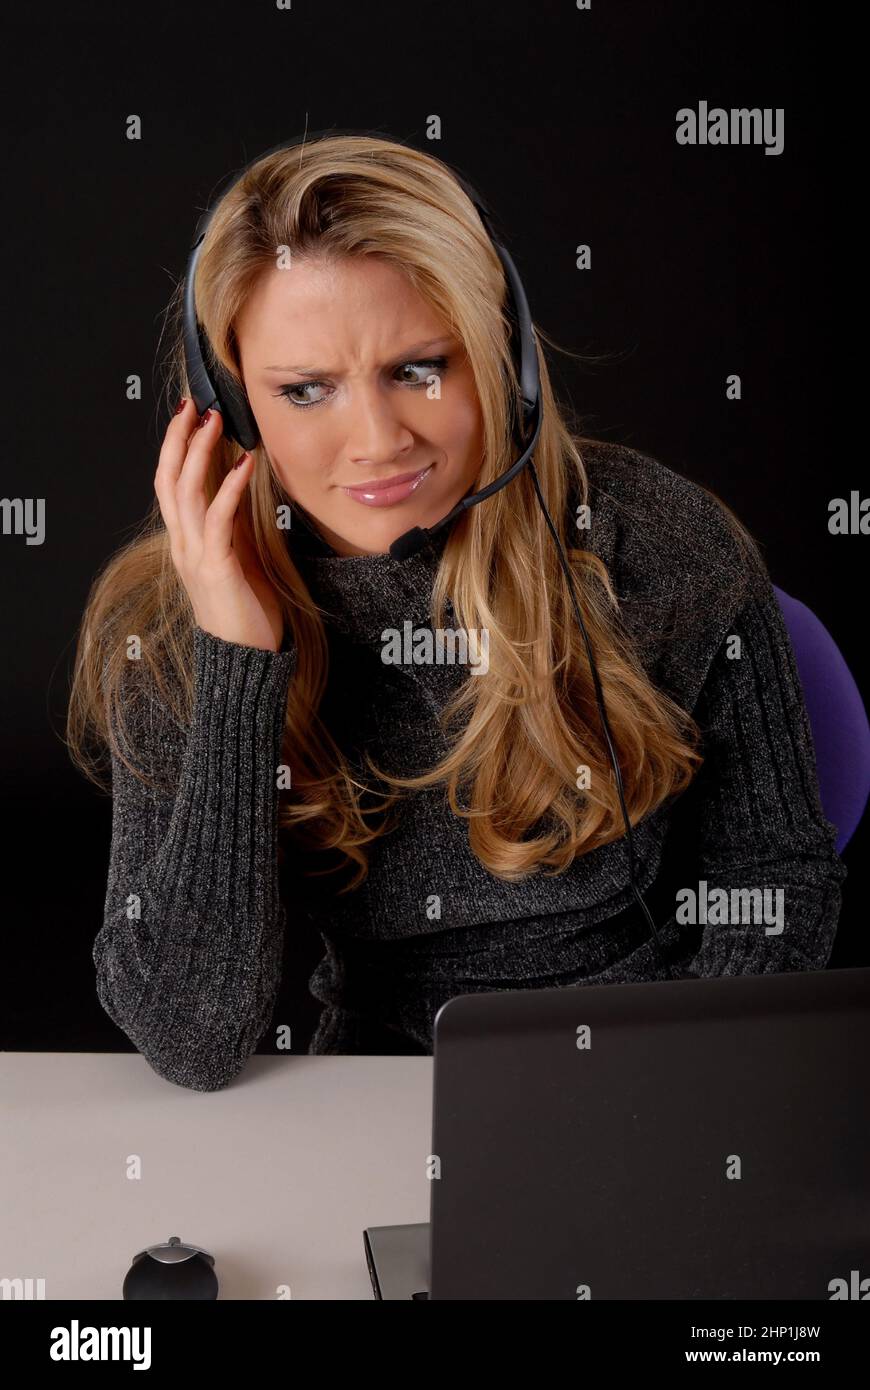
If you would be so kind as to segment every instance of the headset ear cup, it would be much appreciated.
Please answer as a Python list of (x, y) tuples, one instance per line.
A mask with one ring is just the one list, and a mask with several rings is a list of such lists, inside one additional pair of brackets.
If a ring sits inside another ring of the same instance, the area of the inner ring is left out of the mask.
[(246, 450), (252, 450), (259, 442), (259, 432), (246, 394), (233, 377), (221, 364), (214, 362), (212, 376), (216, 388), (217, 402), (222, 414), (224, 423), (223, 432), (225, 436), (236, 441)]

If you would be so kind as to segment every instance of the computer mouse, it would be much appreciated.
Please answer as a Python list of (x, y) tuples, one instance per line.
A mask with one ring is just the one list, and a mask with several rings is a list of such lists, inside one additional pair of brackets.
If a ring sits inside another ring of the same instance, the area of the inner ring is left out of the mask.
[(214, 1257), (201, 1248), (181, 1242), (179, 1237), (173, 1236), (165, 1243), (151, 1246), (137, 1254), (124, 1280), (123, 1300), (210, 1300), (218, 1297), (218, 1279), (214, 1269)]

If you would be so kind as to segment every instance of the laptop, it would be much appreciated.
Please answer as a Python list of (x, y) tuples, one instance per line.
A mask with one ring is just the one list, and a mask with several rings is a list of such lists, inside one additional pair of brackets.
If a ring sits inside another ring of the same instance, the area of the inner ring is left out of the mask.
[(833, 970), (461, 995), (442, 1006), (435, 1019), (432, 1153), (439, 1166), (430, 1182), (430, 1222), (365, 1228), (364, 1247), (376, 1299), (481, 1300), (689, 1299), (828, 1300), (870, 1276), (870, 967)]

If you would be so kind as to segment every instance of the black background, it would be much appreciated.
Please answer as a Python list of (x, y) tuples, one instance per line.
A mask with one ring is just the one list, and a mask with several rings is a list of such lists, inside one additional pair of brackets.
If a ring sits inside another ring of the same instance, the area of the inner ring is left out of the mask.
[[(6, 330), (4, 495), (46, 498), (47, 534), (42, 547), (2, 536), (3, 766), (6, 1000), (2, 1045), (16, 1049), (130, 1050), (97, 1002), (91, 949), (102, 920), (112, 807), (72, 766), (62, 740), (75, 635), (91, 578), (148, 508), (166, 415), (157, 366), (161, 313), (183, 266), (196, 219), (224, 175), (284, 138), (330, 126), (378, 129), (424, 147), (464, 172), (490, 202), (525, 283), (535, 322), (564, 348), (598, 359), (595, 365), (548, 353), (556, 389), (580, 414), (586, 433), (644, 450), (717, 491), (759, 540), (774, 582), (811, 606), (834, 636), (863, 691), (867, 689), (864, 600), (866, 538), (828, 534), (828, 501), (866, 486), (863, 453), (852, 432), (839, 442), (839, 420), (849, 413), (826, 387), (830, 358), (841, 350), (827, 323), (830, 201), (824, 184), (829, 141), (815, 80), (824, 57), (818, 10), (797, 4), (622, 0), (579, 11), (574, 3), (479, 4), (294, 0), (288, 11), (263, 3), (75, 7), (77, 17), (8, 26), (3, 88)], [(785, 149), (775, 157), (759, 146), (677, 146), (675, 111), (712, 105), (785, 108)], [(843, 856), (849, 871), (833, 965), (867, 964), (870, 957), (860, 909), (867, 883), (867, 817)], [(576, 271), (574, 247), (592, 245), (592, 271)], [(143, 377), (143, 401), (126, 400), (126, 377)], [(743, 400), (724, 399), (730, 373), (742, 377)], [(443, 139), (425, 140), (427, 116), (441, 116)], [(125, 138), (128, 115), (142, 116), (142, 141)], [(301, 1011), (307, 975), (297, 964)]]

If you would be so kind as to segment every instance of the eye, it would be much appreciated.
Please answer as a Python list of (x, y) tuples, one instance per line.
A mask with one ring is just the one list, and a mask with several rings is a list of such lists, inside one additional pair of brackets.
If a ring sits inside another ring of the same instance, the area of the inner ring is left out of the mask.
[[(398, 381), (397, 384), (412, 389), (420, 389), (427, 386), (429, 376), (435, 373), (442, 375), (446, 372), (449, 360), (445, 357), (435, 358), (403, 363), (396, 369), (396, 373), (402, 373), (407, 371), (422, 372), (422, 376), (411, 380)], [(293, 407), (305, 409), (325, 403), (328, 397), (321, 397), (317, 399), (299, 399), (295, 393), (304, 393), (322, 387), (327, 383), (320, 381), (307, 381), (283, 386), (274, 394), (275, 398), (284, 397)]]
[(300, 408), (305, 408), (322, 403), (322, 399), (312, 400), (299, 400), (291, 393), (309, 391), (324, 384), (316, 381), (309, 381), (304, 383), (282, 386), (276, 396), (283, 397), (288, 400), (291, 404)]
[(434, 373), (444, 374), (447, 367), (447, 357), (441, 357), (402, 364), (397, 370), (403, 372), (407, 370), (416, 371), (423, 370), (423, 378), (410, 381), (406, 381), (402, 384), (413, 387), (422, 387), (428, 385), (428, 377)]

